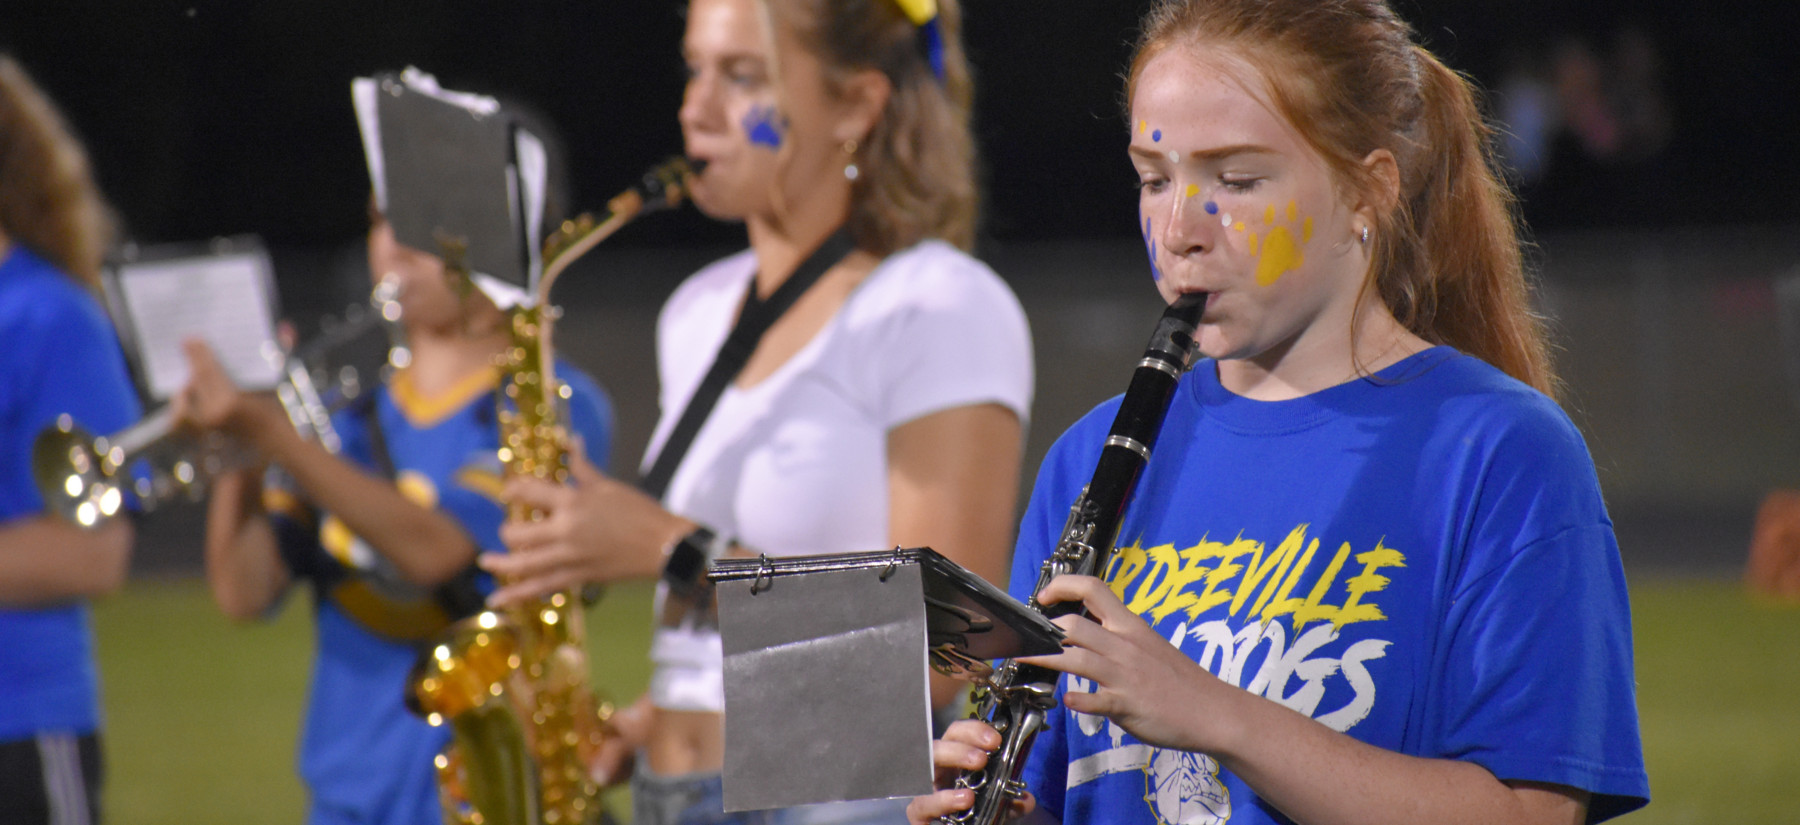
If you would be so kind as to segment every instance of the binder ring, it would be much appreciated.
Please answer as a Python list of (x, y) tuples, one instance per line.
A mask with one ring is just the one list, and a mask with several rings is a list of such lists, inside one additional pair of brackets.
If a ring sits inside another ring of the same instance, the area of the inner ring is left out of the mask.
[(903, 555), (903, 548), (898, 545), (896, 545), (887, 564), (878, 577), (878, 581), (885, 582), (896, 570), (900, 563), (904, 560)]
[(767, 554), (763, 553), (759, 557), (759, 565), (750, 585), (750, 594), (755, 595), (772, 587), (774, 571), (772, 561)]

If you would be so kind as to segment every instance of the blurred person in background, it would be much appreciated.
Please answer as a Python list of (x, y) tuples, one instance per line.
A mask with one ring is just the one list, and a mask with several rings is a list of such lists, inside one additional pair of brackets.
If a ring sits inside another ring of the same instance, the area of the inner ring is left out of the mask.
[[(273, 398), (239, 392), (204, 342), (187, 342), (194, 377), (177, 402), (185, 421), (200, 429), (224, 431), (279, 472), (253, 466), (225, 473), (211, 487), (205, 549), (207, 575), (215, 600), (227, 615), (242, 622), (268, 617), (297, 580), (312, 586), (317, 643), (298, 768), (310, 794), (309, 824), (440, 825), (444, 821), (433, 760), (449, 741), (449, 728), (430, 726), (404, 705), (410, 670), (421, 652), (450, 622), (477, 611), (492, 581), (472, 566), (478, 550), (503, 550), (497, 532), (503, 518), (497, 409), (500, 375), (496, 362), (509, 343), (505, 314), (479, 290), (452, 281), (440, 256), (400, 243), (385, 216), (371, 206), (367, 259), (373, 281), (393, 280), (410, 361), (332, 421), (344, 447), (336, 455), (298, 433)], [(589, 376), (560, 361), (555, 374), (570, 387), (567, 427), (595, 456), (609, 453), (612, 427), (611, 403)], [(547, 226), (561, 219), (560, 160), (553, 160)], [(550, 142), (541, 124), (531, 131)]]
[(102, 768), (99, 685), (86, 599), (116, 590), (125, 579), (134, 526), (125, 518), (110, 518), (88, 530), (48, 513), (32, 479), (33, 439), (64, 414), (91, 433), (111, 433), (135, 422), (141, 411), (115, 332), (95, 294), (113, 229), (109, 210), (94, 184), (85, 153), (51, 102), (11, 57), (0, 53), (0, 825), (98, 822)]
[[(515, 481), (508, 493), (549, 514), (542, 522), (506, 525), (510, 556), (483, 557), (484, 565), (514, 582), (495, 595), (500, 602), (542, 595), (586, 582), (664, 576), (652, 653), (655, 668), (648, 696), (614, 720), (641, 741), (631, 788), (636, 825), (781, 820), (902, 822), (903, 802), (891, 801), (726, 815), (722, 810), (723, 666), (710, 592), (696, 578), (721, 553), (811, 554), (928, 545), (995, 582), (1004, 573), (1015, 508), (1017, 477), (1033, 382), (1029, 329), (1016, 297), (991, 269), (969, 255), (978, 208), (969, 109), (972, 85), (960, 41), (960, 7), (954, 0), (694, 0), (681, 49), (690, 74), (679, 115), (688, 156), (708, 164), (692, 183), (692, 199), (707, 216), (745, 223), (750, 247), (689, 277), (666, 302), (657, 325), (661, 416), (645, 459), (647, 495), (576, 462), (573, 487)], [(736, 328), (799, 292), (763, 335), (740, 345)], [(935, 704), (954, 711), (958, 685), (943, 679), (933, 684)], [(735, 351), (746, 358), (723, 372), (713, 369)]]

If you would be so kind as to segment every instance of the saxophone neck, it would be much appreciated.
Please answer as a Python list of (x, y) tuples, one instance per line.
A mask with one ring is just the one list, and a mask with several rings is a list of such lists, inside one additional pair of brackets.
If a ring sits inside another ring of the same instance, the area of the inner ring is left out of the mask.
[[(561, 407), (568, 395), (567, 387), (556, 380), (549, 338), (556, 315), (555, 307), (539, 304), (516, 306), (508, 310), (508, 343), (500, 358), (502, 385), (498, 414), (500, 443), (498, 454), (507, 477), (531, 476), (559, 483), (567, 480), (567, 440), (563, 428)], [(523, 504), (509, 504), (509, 519), (530, 521), (536, 514)]]

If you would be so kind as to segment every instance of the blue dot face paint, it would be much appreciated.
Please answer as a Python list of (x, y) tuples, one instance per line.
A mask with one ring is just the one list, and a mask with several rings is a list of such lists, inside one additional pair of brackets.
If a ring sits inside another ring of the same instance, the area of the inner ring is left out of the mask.
[(1157, 261), (1157, 249), (1153, 234), (1152, 220), (1146, 218), (1143, 229), (1143, 233), (1153, 281), (1160, 282), (1162, 276)]
[(1204, 208), (1208, 215), (1216, 215), (1220, 211), (1218, 206), (1215, 202), (1208, 200), (1210, 201), (1205, 202)]
[(741, 124), (751, 144), (765, 146), (773, 150), (778, 150), (782, 144), (787, 126), (786, 119), (780, 115), (777, 109), (772, 104), (760, 104), (751, 108), (744, 117)]
[(1152, 138), (1153, 142), (1160, 142), (1162, 136), (1162, 132), (1158, 129), (1152, 132)]

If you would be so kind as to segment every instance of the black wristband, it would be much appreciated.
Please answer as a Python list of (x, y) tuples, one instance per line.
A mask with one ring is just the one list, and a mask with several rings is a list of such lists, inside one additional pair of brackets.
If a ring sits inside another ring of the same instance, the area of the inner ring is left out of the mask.
[(693, 591), (704, 582), (707, 569), (722, 549), (718, 535), (712, 529), (702, 526), (685, 535), (672, 546), (667, 556), (661, 577), (674, 590), (685, 593)]

